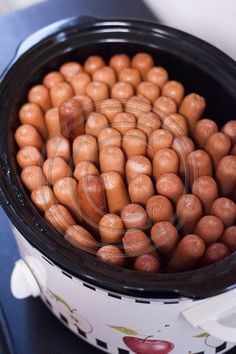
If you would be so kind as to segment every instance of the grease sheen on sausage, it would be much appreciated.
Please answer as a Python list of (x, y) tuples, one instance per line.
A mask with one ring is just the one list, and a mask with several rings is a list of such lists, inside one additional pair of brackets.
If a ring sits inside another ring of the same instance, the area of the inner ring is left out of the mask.
[(149, 176), (141, 174), (142, 175), (138, 175), (135, 177), (130, 181), (128, 189), (130, 197), (132, 203), (137, 203), (142, 205), (145, 206), (149, 198), (154, 195), (154, 189), (152, 181)]
[(169, 258), (172, 254), (177, 246), (180, 240), (180, 238), (176, 229), (175, 226), (168, 221), (160, 221), (156, 223), (152, 226), (151, 233), (151, 238), (159, 253)]
[(129, 184), (131, 180), (137, 176), (137, 175), (144, 174), (148, 176), (151, 176), (152, 170), (152, 166), (150, 160), (146, 157), (142, 155), (135, 155), (137, 156), (133, 156), (128, 159), (126, 165), (126, 179), (128, 184)]
[(176, 208), (176, 212), (180, 226), (182, 226), (182, 228), (185, 234), (193, 232), (197, 223), (203, 214), (201, 202), (200, 202), (199, 198), (194, 195), (190, 194), (185, 194), (179, 198)]
[(65, 231), (65, 239), (74, 246), (87, 251), (91, 253), (93, 253), (98, 250), (98, 245), (95, 239), (86, 229), (79, 225), (72, 225), (74, 226), (69, 226)]
[(131, 203), (133, 204), (128, 204), (123, 207), (121, 211), (121, 217), (126, 229), (136, 228), (146, 230), (144, 229), (149, 227), (148, 217), (145, 209), (140, 205), (136, 203)]
[(206, 106), (206, 103), (205, 98), (195, 93), (190, 93), (189, 95), (185, 96), (185, 97), (182, 102), (179, 109), (179, 113), (184, 116), (187, 120), (190, 132), (193, 131), (197, 123), (197, 122), (201, 117), (204, 111)]
[(197, 235), (193, 234), (188, 234), (180, 241), (176, 249), (171, 258), (166, 271), (173, 272), (177, 272), (190, 270), (196, 267), (196, 266), (200, 261), (204, 254), (205, 250), (205, 244), (203, 240)]
[(120, 214), (122, 208), (130, 202), (130, 199), (124, 182), (121, 176), (118, 172), (114, 171), (109, 171), (101, 174), (101, 178), (104, 184), (108, 206), (109, 212), (112, 213)]
[(106, 200), (104, 187), (102, 181), (100, 177), (91, 175), (83, 177), (80, 181), (78, 185), (78, 202), (83, 212), (83, 217), (87, 224), (93, 228), (97, 228), (100, 220), (107, 210), (106, 204)]

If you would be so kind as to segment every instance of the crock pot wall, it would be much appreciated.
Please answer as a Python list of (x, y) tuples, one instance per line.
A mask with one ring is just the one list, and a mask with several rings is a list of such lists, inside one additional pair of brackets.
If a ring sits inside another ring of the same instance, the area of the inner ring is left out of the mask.
[(139, 51), (146, 51), (153, 55), (156, 65), (163, 65), (169, 72), (171, 78), (181, 81), (184, 85), (187, 93), (193, 91), (203, 95), (207, 101), (207, 109), (204, 115), (214, 119), (221, 125), (227, 120), (234, 118), (235, 108), (236, 76), (235, 63), (220, 52), (203, 42), (181, 32), (148, 23), (132, 21), (92, 21), (88, 24), (79, 24), (76, 19), (63, 25), (70, 27), (59, 32), (56, 25), (52, 30), (53, 34), (33, 47), (19, 58), (11, 68), (1, 84), (0, 93), (0, 118), (1, 130), (0, 135), (1, 157), (1, 196), (2, 204), (8, 215), (17, 227), (31, 243), (57, 264), (78, 276), (100, 286), (117, 292), (131, 294), (142, 297), (175, 296), (179, 294), (195, 297), (209, 296), (225, 290), (235, 284), (236, 262), (234, 254), (215, 265), (189, 272), (182, 273), (177, 275), (173, 274), (145, 275), (125, 269), (117, 268), (103, 264), (90, 255), (75, 249), (64, 241), (62, 236), (47, 224), (31, 203), (24, 189), (18, 176), (19, 171), (15, 161), (16, 146), (14, 140), (14, 131), (18, 124), (17, 112), (20, 106), (26, 101), (29, 88), (33, 85), (39, 83), (48, 71), (56, 69), (66, 60), (75, 60), (83, 61), (90, 55), (98, 54), (107, 59), (113, 54), (122, 52), (131, 55)]

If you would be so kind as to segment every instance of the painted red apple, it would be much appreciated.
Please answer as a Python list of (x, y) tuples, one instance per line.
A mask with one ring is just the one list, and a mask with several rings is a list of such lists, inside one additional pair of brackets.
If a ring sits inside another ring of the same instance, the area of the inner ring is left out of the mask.
[(148, 337), (144, 339), (135, 337), (127, 336), (123, 338), (124, 343), (126, 344), (128, 348), (137, 354), (168, 354), (174, 348), (174, 344), (170, 342), (162, 340), (152, 339), (147, 339)]

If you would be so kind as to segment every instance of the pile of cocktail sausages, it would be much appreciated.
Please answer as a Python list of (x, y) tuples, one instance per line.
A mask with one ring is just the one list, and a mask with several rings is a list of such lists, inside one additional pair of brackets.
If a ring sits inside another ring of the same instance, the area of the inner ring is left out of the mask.
[(124, 54), (115, 54), (106, 64), (102, 57), (96, 55), (88, 57), (83, 64), (76, 62), (66, 62), (56, 71), (48, 73), (43, 79), (42, 83), (31, 88), (28, 94), (28, 101), (19, 110), (20, 125), (15, 131), (15, 139), (19, 149), (16, 158), (21, 170), (21, 181), (31, 193), (31, 200), (47, 221), (64, 234), (65, 239), (75, 246), (95, 254), (97, 258), (109, 264), (123, 266), (144, 272), (180, 272), (215, 263), (236, 250), (236, 120), (230, 120), (220, 129), (212, 119), (202, 118), (206, 104), (205, 99), (195, 93), (185, 93), (184, 87), (180, 82), (170, 79), (168, 73), (163, 67), (155, 66), (153, 57), (147, 53), (138, 53), (131, 58)]

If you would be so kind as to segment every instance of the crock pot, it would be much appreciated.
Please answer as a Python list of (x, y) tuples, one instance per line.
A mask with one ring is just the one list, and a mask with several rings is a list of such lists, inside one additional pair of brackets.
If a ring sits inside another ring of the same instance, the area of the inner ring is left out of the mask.
[(235, 253), (216, 264), (200, 269), (176, 274), (145, 274), (104, 264), (91, 255), (73, 247), (54, 229), (46, 222), (33, 205), (21, 182), (15, 157), (17, 148), (14, 139), (14, 132), (18, 124), (18, 109), (25, 102), (29, 88), (40, 81), (47, 72), (57, 68), (66, 60), (76, 60), (83, 61), (90, 55), (98, 54), (107, 59), (115, 53), (125, 53), (132, 55), (139, 51), (145, 51), (153, 55), (157, 65), (163, 65), (169, 72), (171, 77), (182, 82), (188, 92), (198, 92), (206, 98), (207, 106), (205, 116), (213, 118), (220, 125), (235, 116), (236, 70), (236, 63), (220, 51), (205, 42), (185, 33), (150, 22), (143, 22), (127, 20), (99, 20), (91, 18), (76, 18), (61, 21), (49, 26), (33, 35), (20, 45), (15, 57), (4, 74), (0, 86), (0, 150), (1, 177), (0, 197), (2, 206), (10, 218), (21, 256), (12, 273), (11, 288), (15, 297), (39, 296), (49, 309), (72, 331), (92, 345), (108, 353), (126, 354), (130, 353), (147, 354), (203, 354), (224, 353), (236, 344), (236, 257)]

